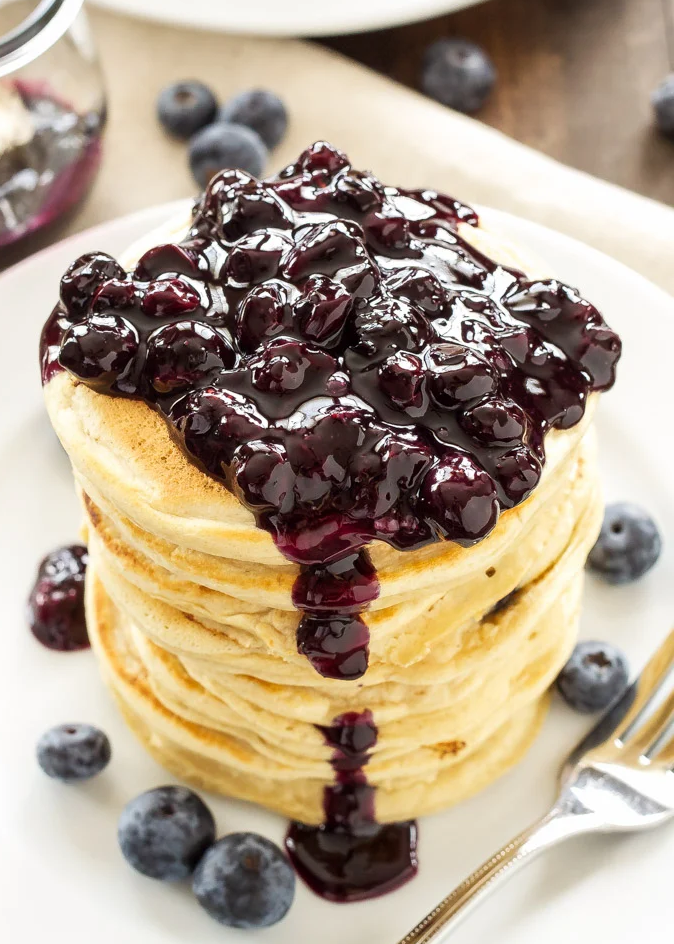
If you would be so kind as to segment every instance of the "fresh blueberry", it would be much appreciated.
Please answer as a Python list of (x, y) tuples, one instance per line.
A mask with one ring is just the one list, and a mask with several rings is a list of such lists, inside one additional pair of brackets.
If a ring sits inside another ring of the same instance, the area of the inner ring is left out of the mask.
[(157, 115), (164, 128), (175, 137), (187, 139), (214, 120), (218, 106), (217, 100), (211, 90), (201, 82), (193, 81), (182, 81), (168, 86), (161, 91), (157, 101)]
[(100, 729), (88, 724), (72, 723), (55, 726), (43, 734), (37, 745), (37, 760), (43, 771), (50, 777), (68, 783), (87, 780), (99, 774), (109, 763), (111, 756), (111, 746), (107, 737)]
[(189, 789), (178, 786), (165, 786), (147, 791), (129, 802), (122, 812), (118, 825), (118, 840), (124, 857), (131, 866), (146, 876), (166, 881), (179, 881), (191, 875), (200, 859), (215, 839), (215, 823), (212, 813), (199, 796)]
[(221, 121), (245, 126), (255, 131), (270, 150), (279, 144), (287, 130), (288, 118), (285, 106), (278, 96), (267, 90), (257, 89), (242, 92), (232, 98), (221, 107), (218, 117)]
[(652, 94), (651, 99), (655, 114), (657, 126), (663, 133), (670, 136), (674, 136), (674, 72), (662, 81)]
[(243, 170), (256, 177), (260, 177), (268, 157), (268, 151), (260, 136), (254, 131), (242, 125), (235, 125), (218, 122), (203, 129), (191, 139), (189, 147), (190, 168), (195, 179), (201, 187), (205, 187), (213, 176), (219, 171), (226, 168)]
[(425, 52), (422, 68), (421, 85), (426, 94), (444, 104), (462, 112), (470, 114), (479, 110), (486, 100), (494, 85), (497, 73), (493, 63), (485, 51), (476, 44), (464, 39), (451, 38), (435, 41)]
[(210, 848), (198, 865), (193, 880), (193, 890), (200, 904), (216, 921), (229, 927), (242, 928), (259, 928), (275, 924), (283, 918), (293, 902), (295, 890), (295, 874), (281, 850), (266, 838), (252, 833), (235, 833), (223, 838)]
[(588, 567), (605, 581), (612, 584), (624, 584), (637, 580), (649, 571), (659, 558), (662, 546), (661, 537), (657, 526), (649, 514), (639, 507), (630, 503), (620, 502), (607, 506), (603, 523), (599, 537), (588, 558)]
[(626, 689), (629, 673), (626, 659), (622, 652), (611, 644), (593, 641), (584, 641), (576, 646), (570, 658), (560, 673), (556, 682), (558, 690), (569, 706), (580, 712), (589, 713), (604, 710)]

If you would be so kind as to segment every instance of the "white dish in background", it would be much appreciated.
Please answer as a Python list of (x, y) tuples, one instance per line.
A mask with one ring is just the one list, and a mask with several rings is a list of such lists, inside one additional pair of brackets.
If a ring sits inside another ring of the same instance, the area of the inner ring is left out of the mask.
[(408, 22), (419, 21), (473, 5), (484, 0), (333, 0), (290, 0), (284, 3), (277, 0), (176, 0), (93, 0), (96, 4), (117, 12), (170, 22), (186, 26), (221, 30), (232, 33), (284, 36), (315, 36), (357, 32), (401, 25)]
[[(0, 789), (0, 938), (10, 944), (121, 944), (238, 944), (394, 944), (455, 884), (546, 808), (554, 793), (557, 768), (590, 723), (557, 703), (536, 744), (522, 764), (482, 794), (456, 808), (420, 821), (420, 875), (403, 889), (381, 900), (339, 907), (319, 900), (299, 883), (295, 905), (282, 924), (263, 932), (232, 932), (212, 922), (193, 901), (187, 888), (166, 886), (141, 877), (126, 866), (116, 847), (116, 818), (125, 802), (140, 791), (171, 780), (145, 753), (119, 717), (98, 676), (92, 653), (60, 654), (42, 649), (25, 626), (24, 605), (40, 557), (53, 546), (76, 539), (79, 518), (68, 462), (51, 431), (42, 404), (37, 365), (39, 329), (53, 304), (61, 271), (79, 253), (98, 248), (116, 253), (175, 213), (176, 204), (147, 210), (72, 238), (0, 275), (3, 340), (0, 379), (0, 446), (2, 453), (0, 572), (2, 579), (0, 710), (2, 741)], [(611, 588), (588, 581), (582, 634), (611, 640), (623, 646), (638, 669), (672, 624), (671, 574), (674, 563), (674, 448), (671, 435), (670, 343), (674, 303), (670, 297), (627, 268), (577, 242), (514, 217), (489, 211), (490, 220), (551, 264), (552, 269), (598, 304), (626, 343), (617, 386), (604, 402), (598, 418), (607, 495), (640, 501), (656, 514), (665, 535), (664, 559), (653, 573), (633, 587)], [(674, 857), (674, 829), (666, 827), (644, 836), (580, 839), (538, 861), (487, 902), (452, 936), (452, 944), (541, 944), (635, 943), (660, 939), (671, 922), (671, 868)], [(34, 743), (45, 728), (71, 719), (99, 723), (111, 736), (114, 757), (108, 771), (87, 785), (68, 787), (46, 779), (34, 761)], [(220, 832), (255, 829), (280, 842), (286, 825), (282, 818), (242, 803), (211, 797)]]

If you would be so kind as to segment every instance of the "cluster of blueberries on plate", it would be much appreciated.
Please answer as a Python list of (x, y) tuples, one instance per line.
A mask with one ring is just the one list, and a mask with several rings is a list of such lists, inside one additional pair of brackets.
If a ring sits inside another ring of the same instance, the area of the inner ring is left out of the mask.
[[(199, 795), (184, 786), (168, 785), (149, 790), (131, 800), (122, 811), (118, 823), (118, 841), (123, 856), (132, 867), (147, 877), (168, 882), (190, 880), (196, 900), (215, 920), (229, 927), (256, 928), (273, 925), (283, 918), (293, 902), (295, 890), (295, 873), (281, 849), (263, 836), (242, 832), (230, 834), (216, 841), (216, 825), (212, 812)], [(37, 759), (43, 771), (50, 777), (70, 784), (90, 779), (103, 771), (111, 759), (111, 747), (108, 737), (91, 724), (71, 723), (54, 726), (40, 738), (37, 747)]]
[[(190, 879), (196, 899), (213, 919), (229, 927), (258, 928), (275, 924), (285, 916), (294, 899), (296, 875), (280, 848), (264, 837), (250, 833), (234, 833), (217, 840), (213, 813), (198, 795), (186, 787), (171, 785), (149, 790), (129, 802), (120, 815), (117, 835), (123, 856), (130, 865), (144, 875), (171, 883)], [(81, 601), (87, 550), (78, 546), (57, 550), (43, 561), (28, 605), (32, 630), (40, 641), (57, 650), (80, 648), (87, 643)], [(588, 568), (610, 584), (628, 584), (647, 574), (661, 553), (661, 538), (654, 520), (640, 508), (627, 502), (608, 505), (599, 539), (589, 555)], [(557, 679), (557, 690), (573, 709), (588, 713), (604, 710), (625, 691), (629, 674), (626, 658), (618, 648), (607, 642), (580, 641)], [(87, 780), (103, 772), (111, 758), (111, 745), (105, 733), (88, 723), (66, 723), (47, 730), (37, 744), (37, 759), (45, 774), (68, 784)], [(80, 645), (63, 644), (72, 636)]]

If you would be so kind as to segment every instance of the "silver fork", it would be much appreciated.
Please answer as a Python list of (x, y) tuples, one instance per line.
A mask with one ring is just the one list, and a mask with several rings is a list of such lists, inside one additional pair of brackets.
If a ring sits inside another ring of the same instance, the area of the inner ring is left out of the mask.
[(504, 879), (545, 850), (571, 837), (592, 832), (630, 832), (659, 825), (674, 815), (674, 690), (664, 697), (666, 680), (674, 663), (674, 634), (673, 630), (652, 657), (638, 678), (570, 755), (562, 769), (559, 795), (551, 810), (539, 821), (517, 836), (463, 882), (401, 940), (398, 944), (437, 944), (480, 902)]

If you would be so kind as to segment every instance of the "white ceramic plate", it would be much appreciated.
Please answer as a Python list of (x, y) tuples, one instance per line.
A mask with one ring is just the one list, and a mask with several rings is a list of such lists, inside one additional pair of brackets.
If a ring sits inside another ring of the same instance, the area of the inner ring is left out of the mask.
[[(534, 749), (519, 767), (470, 802), (421, 822), (419, 877), (389, 898), (357, 905), (330, 906), (300, 885), (293, 910), (279, 926), (263, 932), (233, 932), (215, 925), (196, 905), (187, 889), (165, 886), (139, 876), (126, 866), (116, 848), (116, 819), (124, 803), (138, 792), (171, 779), (146, 754), (123, 724), (99, 680), (91, 653), (59, 654), (40, 648), (25, 626), (24, 603), (39, 558), (46, 550), (77, 537), (78, 515), (68, 464), (49, 426), (42, 404), (37, 365), (38, 332), (55, 298), (59, 276), (70, 261), (83, 251), (99, 248), (115, 253), (174, 213), (177, 205), (152, 209), (105, 225), (52, 248), (0, 276), (2, 331), (0, 382), (1, 521), (0, 570), (2, 581), (0, 695), (0, 938), (8, 944), (168, 944), (242, 942), (253, 944), (395, 944), (451, 887), (546, 808), (553, 795), (557, 768), (589, 723), (557, 703)], [(607, 495), (645, 503), (656, 514), (666, 537), (664, 559), (648, 577), (634, 587), (610, 588), (588, 581), (583, 635), (611, 639), (624, 647), (637, 668), (672, 625), (671, 573), (674, 562), (674, 489), (672, 485), (671, 362), (674, 301), (628, 269), (574, 241), (516, 218), (491, 212), (490, 217), (528, 248), (553, 263), (559, 276), (582, 287), (624, 337), (625, 352), (616, 389), (604, 400), (599, 423)], [(671, 872), (674, 859), (674, 827), (643, 835), (579, 840), (537, 862), (479, 909), (452, 938), (453, 944), (569, 944), (635, 944), (662, 939), (671, 922)], [(46, 779), (34, 761), (34, 742), (46, 727), (74, 719), (100, 724), (111, 736), (115, 756), (107, 772), (88, 785), (67, 787)], [(220, 832), (255, 829), (280, 842), (286, 825), (281, 818), (238, 802), (212, 798)]]
[(286, 0), (188, 0), (93, 0), (99, 5), (120, 12), (188, 26), (222, 30), (231, 33), (285, 36), (315, 36), (356, 32), (400, 25), (409, 22), (418, 21), (473, 5), (483, 0)]

